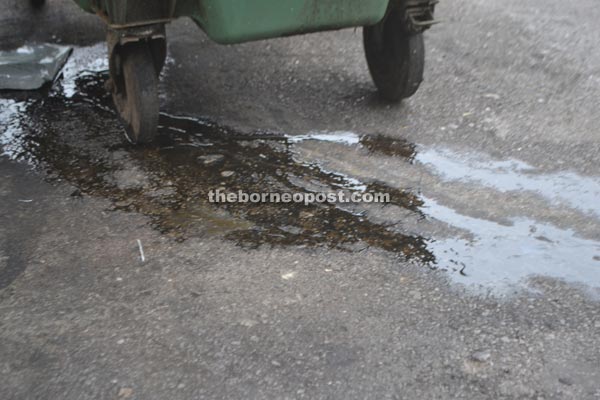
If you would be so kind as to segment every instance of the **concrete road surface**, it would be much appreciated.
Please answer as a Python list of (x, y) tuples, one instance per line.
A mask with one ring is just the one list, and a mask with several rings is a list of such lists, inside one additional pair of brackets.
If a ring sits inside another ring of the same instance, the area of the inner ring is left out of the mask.
[[(427, 60), (424, 83), (416, 95), (398, 105), (387, 105), (376, 96), (363, 55), (360, 30), (346, 30), (230, 46), (215, 45), (188, 19), (168, 25), (169, 55), (160, 86), (161, 116), (159, 141), (143, 148), (127, 145), (104, 85), (107, 80), (103, 24), (95, 16), (83, 14), (71, 0), (52, 0), (41, 10), (31, 11), (26, 1), (0, 0), (0, 46), (5, 50), (40, 41), (73, 45), (74, 51), (54, 86), (35, 92), (0, 92), (0, 368), (0, 399), (600, 399), (600, 115), (598, 109), (600, 94), (600, 5), (596, 0), (442, 1), (436, 13), (443, 22), (426, 33)], [(208, 203), (209, 192), (218, 189), (238, 192), (374, 191), (391, 194), (390, 204), (354, 204)]]

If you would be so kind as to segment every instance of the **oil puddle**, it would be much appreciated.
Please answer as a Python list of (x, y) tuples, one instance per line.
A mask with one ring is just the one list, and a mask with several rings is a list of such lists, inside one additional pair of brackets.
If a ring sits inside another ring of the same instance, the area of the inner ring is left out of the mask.
[[(545, 198), (551, 207), (572, 207), (597, 219), (600, 183), (597, 179), (581, 177), (572, 173), (544, 174), (519, 161), (491, 161), (442, 150), (422, 148), (404, 140), (380, 135), (358, 135), (352, 132), (314, 132), (304, 135), (290, 136), (269, 132), (242, 133), (207, 120), (161, 114), (158, 140), (151, 146), (135, 147), (125, 144), (120, 126), (103, 85), (106, 79), (103, 46), (75, 50), (57, 85), (47, 93), (24, 99), (13, 93), (0, 98), (0, 145), (6, 156), (29, 163), (54, 178), (66, 180), (78, 188), (74, 195), (81, 193), (110, 199), (115, 209), (139, 212), (150, 217), (155, 228), (180, 241), (192, 236), (215, 235), (231, 240), (244, 247), (277, 246), (323, 247), (355, 252), (373, 246), (429, 268), (446, 270), (451, 280), (471, 287), (499, 293), (522, 283), (532, 275), (545, 275), (600, 288), (600, 242), (581, 238), (575, 229), (560, 229), (549, 223), (508, 215), (511, 225), (467, 215), (439, 202), (434, 189), (429, 188), (427, 197), (420, 192), (421, 188), (405, 189), (387, 179), (393, 167), (412, 176), (426, 171), (437, 180), (430, 185), (457, 182), (497, 192), (534, 193)], [(391, 194), (391, 204), (368, 207), (360, 204), (240, 203), (209, 203), (209, 192), (216, 189), (249, 193), (287, 193), (313, 191), (382, 192)], [(360, 149), (361, 153), (348, 155), (356, 168), (360, 157), (379, 162), (384, 158), (396, 161), (382, 170), (362, 168), (369, 179), (358, 179), (359, 174), (326, 165), (327, 157), (335, 157), (333, 146), (341, 146), (348, 151)], [(322, 158), (306, 159), (297, 151), (308, 142), (314, 142), (324, 149)], [(437, 235), (435, 230), (421, 229), (425, 226), (451, 226), (465, 235)]]
[[(161, 132), (165, 133), (158, 146), (128, 150), (144, 168), (159, 174), (161, 182), (170, 181), (179, 201), (168, 206), (167, 217), (159, 221), (162, 227), (177, 231), (182, 225), (174, 224), (170, 209), (177, 208), (181, 220), (194, 221), (186, 211), (204, 202), (203, 209), (214, 208), (214, 204), (206, 204), (210, 190), (221, 188), (229, 192), (260, 193), (285, 193), (304, 192), (310, 187), (324, 191), (343, 190), (389, 191), (392, 203), (416, 209), (419, 200), (412, 193), (393, 189), (376, 182), (365, 185), (349, 177), (324, 170), (317, 164), (297, 163), (291, 150), (292, 143), (284, 136), (264, 133), (244, 134), (202, 120), (162, 115), (160, 125)], [(424, 238), (395, 232), (382, 225), (372, 223), (358, 213), (329, 204), (309, 205), (293, 203), (236, 203), (217, 206), (230, 215), (252, 224), (252, 228), (233, 230), (225, 235), (243, 246), (254, 247), (265, 245), (325, 246), (341, 249), (353, 249), (375, 246), (421, 262), (433, 262)]]
[[(161, 114), (159, 125), (160, 136), (155, 144), (143, 147), (131, 147), (123, 141), (120, 127), (110, 106), (110, 99), (103, 87), (107, 73), (87, 70), (73, 77), (68, 73), (48, 95), (25, 101), (3, 98), (0, 102), (3, 110), (0, 119), (3, 131), (0, 140), (4, 153), (13, 159), (25, 161), (47, 172), (51, 178), (64, 179), (77, 187), (79, 193), (103, 197), (112, 200), (115, 209), (140, 212), (151, 217), (156, 229), (179, 240), (198, 235), (220, 235), (245, 247), (254, 248), (261, 246), (304, 246), (334, 248), (346, 251), (359, 251), (371, 246), (387, 250), (406, 260), (413, 260), (435, 267), (433, 255), (427, 248), (427, 240), (368, 220), (359, 210), (328, 204), (273, 203), (237, 203), (215, 204), (208, 202), (210, 191), (221, 188), (229, 192), (262, 193), (292, 193), (310, 190), (329, 191), (371, 191), (386, 192), (391, 195), (391, 203), (416, 213), (421, 202), (412, 192), (387, 187), (383, 182), (363, 183), (342, 174), (324, 170), (317, 164), (302, 163), (295, 160), (292, 149), (294, 141), (282, 135), (259, 132), (244, 134), (206, 120)], [(94, 64), (99, 70), (103, 64)]]

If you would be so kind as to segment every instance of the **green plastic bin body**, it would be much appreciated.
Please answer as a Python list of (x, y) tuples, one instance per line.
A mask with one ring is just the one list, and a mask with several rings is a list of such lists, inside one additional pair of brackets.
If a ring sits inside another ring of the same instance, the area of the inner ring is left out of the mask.
[(163, 21), (179, 17), (191, 17), (211, 39), (219, 43), (229, 44), (303, 33), (369, 25), (379, 22), (384, 16), (389, 0), (75, 0), (80, 7), (90, 12), (95, 12), (105, 15), (109, 24), (114, 28)]

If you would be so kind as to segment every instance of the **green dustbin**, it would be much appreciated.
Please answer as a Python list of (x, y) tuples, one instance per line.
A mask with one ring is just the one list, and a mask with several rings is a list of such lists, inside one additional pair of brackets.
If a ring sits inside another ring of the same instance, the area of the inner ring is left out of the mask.
[(190, 17), (215, 42), (227, 44), (319, 31), (364, 26), (364, 43), (370, 71), (382, 96), (391, 101), (397, 101), (415, 93), (422, 79), (424, 60), (423, 31), (433, 24), (433, 12), (437, 0), (143, 0), (75, 0), (80, 7), (103, 18), (109, 28), (108, 38), (111, 80), (110, 86), (115, 104), (124, 123), (129, 139), (135, 143), (152, 141), (156, 133), (158, 120), (158, 106), (157, 83), (166, 53), (166, 40), (164, 24), (179, 17)]

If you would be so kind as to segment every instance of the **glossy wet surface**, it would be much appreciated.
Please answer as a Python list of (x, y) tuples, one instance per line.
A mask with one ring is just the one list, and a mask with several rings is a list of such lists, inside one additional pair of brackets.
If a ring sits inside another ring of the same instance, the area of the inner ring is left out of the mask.
[[(277, 132), (239, 132), (204, 119), (161, 114), (159, 139), (152, 145), (137, 147), (126, 145), (103, 84), (107, 78), (104, 64), (94, 55), (98, 48), (77, 49), (62, 78), (52, 90), (24, 99), (25, 94), (5, 93), (0, 102), (1, 143), (5, 154), (46, 171), (51, 179), (65, 180), (77, 187), (72, 196), (90, 195), (108, 198), (116, 209), (142, 213), (150, 217), (156, 229), (179, 240), (202, 235), (220, 236), (248, 249), (263, 246), (302, 246), (358, 252), (370, 246), (425, 267), (447, 270), (454, 281), (494, 291), (523, 281), (531, 275), (546, 275), (600, 288), (600, 243), (593, 233), (599, 226), (600, 180), (567, 172), (545, 174), (518, 160), (493, 160), (480, 155), (462, 154), (445, 149), (423, 148), (400, 138), (391, 138), (376, 133), (359, 135), (351, 132), (313, 132), (296, 136)], [(391, 201), (388, 205), (265, 203), (209, 204), (208, 192), (218, 189), (230, 192), (258, 193), (320, 191), (361, 191), (390, 193)], [(452, 190), (459, 184), (477, 192), (486, 192), (493, 200), (496, 194), (526, 198), (525, 208), (495, 212), (493, 204), (481, 215), (473, 216), (472, 211), (452, 204)], [(535, 207), (546, 210), (571, 209), (573, 214), (588, 219), (588, 228), (580, 232), (572, 227), (553, 225), (552, 212), (533, 212)]]
[[(243, 203), (215, 205), (208, 202), (209, 191), (221, 188), (230, 192), (261, 193), (305, 192), (307, 186), (318, 187), (320, 191), (363, 190), (390, 193), (391, 204), (404, 207), (416, 213), (421, 202), (413, 193), (389, 187), (379, 181), (357, 185), (355, 180), (320, 168), (318, 164), (308, 164), (295, 161), (291, 147), (295, 141), (280, 134), (255, 133), (245, 134), (198, 119), (162, 114), (160, 120), (160, 136), (156, 144), (143, 147), (114, 144), (119, 128), (103, 85), (107, 77), (104, 72), (84, 73), (76, 78), (76, 92), (69, 82), (39, 99), (22, 102), (4, 101), (12, 123), (2, 140), (6, 154), (16, 159), (25, 160), (57, 177), (76, 185), (81, 193), (106, 197), (114, 202), (116, 209), (141, 212), (152, 217), (156, 228), (181, 240), (192, 235), (213, 234), (222, 235), (245, 247), (269, 245), (321, 246), (353, 251), (369, 246), (379, 247), (407, 259), (413, 259), (434, 267), (434, 257), (427, 248), (425, 238), (393, 230), (384, 225), (371, 222), (358, 211), (346, 210), (331, 204), (308, 205), (292, 203)], [(374, 138), (371, 143), (374, 148), (382, 138)], [(84, 141), (70, 135), (86, 135)], [(406, 151), (409, 158), (414, 153)]]

